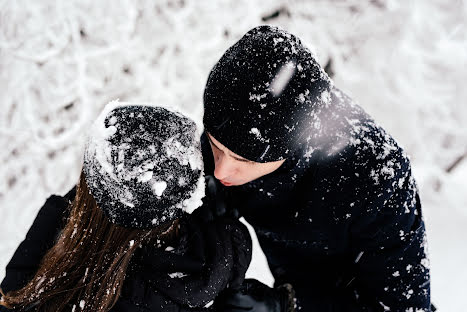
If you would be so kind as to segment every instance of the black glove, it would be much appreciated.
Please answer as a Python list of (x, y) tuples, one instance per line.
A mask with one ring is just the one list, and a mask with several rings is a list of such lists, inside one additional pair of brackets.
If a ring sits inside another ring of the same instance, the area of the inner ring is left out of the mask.
[[(251, 261), (251, 239), (247, 228), (237, 220), (225, 218), (219, 218), (212, 222), (204, 222), (192, 215), (190, 215), (180, 221), (180, 231), (181, 235), (179, 244), (173, 246), (175, 250), (169, 251), (151, 246), (144, 246), (141, 251), (140, 262), (142, 266), (142, 273), (152, 286), (176, 303), (186, 306), (197, 307), (202, 307), (217, 296), (228, 284), (232, 287), (241, 285), (246, 271)], [(174, 275), (175, 271), (181, 273)]]
[(229, 231), (233, 246), (233, 263), (232, 276), (229, 282), (229, 288), (234, 289), (238, 289), (241, 285), (244, 279), (247, 270), (251, 261), (252, 253), (252, 243), (250, 235), (247, 228), (237, 220), (239, 216), (238, 210), (233, 208), (227, 208), (225, 197), (226, 193), (225, 187), (212, 175), (205, 176), (206, 184), (206, 195), (203, 199), (203, 205), (195, 210), (190, 217), (196, 219), (199, 223), (208, 225), (213, 222), (218, 223), (230, 223), (233, 228)]
[(227, 207), (225, 198), (226, 196), (226, 192), (225, 188), (214, 176), (209, 175), (205, 177), (206, 183), (206, 187), (205, 192), (206, 196), (203, 199), (203, 205), (195, 210), (193, 213), (193, 215), (206, 222), (212, 221), (216, 218), (221, 217), (228, 217), (236, 219), (240, 218), (239, 217), (239, 213), (237, 209), (231, 207)]
[(229, 312), (243, 312), (247, 311), (254, 312), (285, 312), (294, 311), (294, 293), (290, 284), (286, 284), (277, 288), (271, 288), (260, 282), (254, 279), (246, 279), (238, 291), (229, 289), (225, 291), (216, 299), (215, 304), (216, 311)]

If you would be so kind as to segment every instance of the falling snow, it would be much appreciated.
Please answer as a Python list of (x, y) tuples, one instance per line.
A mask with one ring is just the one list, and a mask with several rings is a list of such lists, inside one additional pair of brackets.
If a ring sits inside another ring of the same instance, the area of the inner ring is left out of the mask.
[[(253, 25), (264, 23), (259, 17), (269, 14), (275, 6), (283, 6), (293, 18), (281, 16), (273, 22), (298, 33), (317, 53), (322, 65), (332, 58), (339, 86), (348, 91), (405, 146), (413, 157), (413, 165), (424, 206), (432, 260), (433, 298), (440, 311), (463, 311), (466, 273), (464, 268), (467, 254), (460, 246), (464, 245), (467, 199), (465, 190), (466, 159), (450, 172), (445, 171), (463, 152), (467, 141), (465, 106), (458, 105), (466, 100), (465, 71), (459, 70), (459, 64), (465, 64), (465, 39), (462, 34), (466, 19), (463, 4), (447, 6), (438, 1), (415, 2), (408, 6), (399, 0), (376, 5), (355, 1), (337, 6), (330, 2), (301, 2), (291, 5), (280, 2), (249, 1), (243, 0), (227, 5), (222, 2), (213, 2), (209, 8), (194, 1), (186, 1), (183, 9), (174, 8), (172, 2), (158, 6), (158, 10), (149, 10), (144, 3), (119, 1), (105, 9), (109, 18), (103, 20), (100, 3), (69, 1), (73, 11), (65, 11), (66, 19), (56, 19), (56, 10), (45, 9), (50, 4), (38, 2), (32, 6), (23, 6), (14, 0), (3, 6), (5, 25), (2, 40), (5, 60), (2, 69), (5, 74), (3, 100), (4, 113), (1, 120), (4, 141), (0, 204), (2, 211), (0, 226), (2, 237), (11, 237), (1, 243), (3, 269), (24, 236), (42, 203), (51, 193), (64, 194), (77, 182), (82, 160), (83, 134), (108, 99), (150, 100), (156, 103), (168, 102), (196, 110), (201, 116), (201, 106), (194, 108), (194, 103), (202, 103), (202, 92), (210, 66), (218, 59), (223, 49)], [(250, 272), (271, 285), (273, 279), (264, 267), (257, 265)], [(80, 29), (68, 25), (81, 26), (84, 34), (80, 39)], [(225, 34), (223, 27), (205, 26), (225, 24)], [(195, 38), (196, 44), (183, 38)], [(36, 32), (38, 24), (45, 30)], [(361, 145), (358, 138), (352, 144)], [(153, 40), (155, 32), (160, 40)], [(315, 12), (312, 16), (302, 12)], [(343, 20), (351, 23), (334, 23)]]

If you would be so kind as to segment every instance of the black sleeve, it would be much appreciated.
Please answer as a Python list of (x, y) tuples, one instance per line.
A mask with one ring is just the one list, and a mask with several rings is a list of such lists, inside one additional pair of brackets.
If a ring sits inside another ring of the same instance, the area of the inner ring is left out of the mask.
[[(382, 156), (371, 151), (363, 156), (364, 160), (357, 166), (349, 166), (355, 178), (345, 183), (355, 185), (354, 190), (358, 190), (358, 195), (361, 201), (350, 210), (348, 236), (350, 253), (346, 265), (344, 280), (333, 292), (322, 296), (314, 296), (310, 299), (309, 289), (301, 289), (297, 284), (296, 293), (298, 300), (304, 311), (431, 311), (430, 296), (430, 278), (425, 227), (417, 187), (411, 171), (409, 159), (402, 149), (395, 147)], [(336, 196), (337, 200), (343, 200), (344, 196)]]
[(379, 159), (368, 167), (368, 173), (365, 178), (368, 186), (367, 197), (360, 210), (360, 215), (353, 224), (351, 230), (351, 238), (355, 260), (356, 273), (354, 287), (362, 302), (373, 302), (383, 310), (398, 311), (430, 311), (430, 280), (425, 229), (417, 187), (411, 172), (410, 163), (407, 156), (401, 149), (397, 149), (385, 158)]
[[(38, 213), (24, 240), (18, 247), (10, 261), (6, 267), (6, 275), (0, 286), (4, 293), (24, 287), (27, 283), (34, 275), (37, 270), (44, 255), (54, 244), (57, 237), (64, 225), (64, 218), (66, 218), (66, 212), (69, 202), (67, 197), (53, 195), (48, 198), (43, 206)], [(71, 192), (67, 196), (74, 196)]]

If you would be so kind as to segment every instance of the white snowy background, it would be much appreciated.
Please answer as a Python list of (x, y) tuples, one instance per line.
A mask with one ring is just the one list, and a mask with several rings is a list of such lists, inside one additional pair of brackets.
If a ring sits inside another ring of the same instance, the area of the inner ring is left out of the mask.
[[(432, 299), (441, 312), (466, 311), (467, 277), (467, 135), (467, 1), (385, 0), (334, 1), (238, 0), (207, 1), (187, 0), (131, 1), (118, 0), (96, 1), (87, 0), (47, 1), (2, 0), (0, 6), (0, 281), (4, 276), (4, 268), (33, 221), (38, 210), (50, 193), (64, 194), (76, 183), (81, 168), (84, 134), (105, 104), (111, 100), (152, 102), (179, 105), (201, 117), (203, 89), (210, 69), (226, 49), (252, 27), (266, 23), (280, 26), (299, 36), (317, 54), (321, 64), (333, 72), (336, 85), (354, 98), (405, 147), (410, 155), (421, 194), (426, 222), (432, 272)], [(255, 257), (248, 274), (270, 284), (272, 280), (256, 244)]]

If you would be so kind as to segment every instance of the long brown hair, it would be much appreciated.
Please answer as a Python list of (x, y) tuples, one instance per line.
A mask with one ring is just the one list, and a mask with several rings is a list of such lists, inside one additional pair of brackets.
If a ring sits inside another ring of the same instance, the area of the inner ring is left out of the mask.
[(155, 244), (156, 239), (171, 240), (177, 236), (178, 222), (172, 222), (153, 229), (143, 230), (125, 228), (112, 224), (98, 207), (94, 198), (89, 192), (83, 173), (81, 173), (75, 198), (70, 207), (70, 213), (66, 225), (60, 234), (55, 244), (44, 256), (38, 270), (33, 277), (23, 288), (3, 294), (0, 304), (8, 308), (22, 311), (32, 309), (38, 311), (59, 311), (68, 310), (76, 304), (75, 311), (108, 311), (114, 306), (120, 295), (129, 263), (136, 249), (140, 246), (146, 244)]

